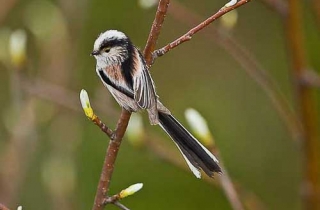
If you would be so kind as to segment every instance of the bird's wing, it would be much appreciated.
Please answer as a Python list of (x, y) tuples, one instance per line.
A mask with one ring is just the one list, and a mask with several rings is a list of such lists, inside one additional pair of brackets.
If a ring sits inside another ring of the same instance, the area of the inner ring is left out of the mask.
[(147, 69), (141, 69), (141, 70), (140, 74), (136, 75), (133, 80), (134, 95), (134, 99), (137, 103), (142, 109), (148, 109), (152, 107), (156, 106), (156, 96), (152, 79)]
[(133, 78), (134, 99), (137, 103), (142, 109), (147, 109), (151, 108), (156, 107), (157, 97), (155, 92), (155, 88), (151, 77), (148, 70), (145, 65), (141, 54), (139, 52), (137, 58), (138, 59), (139, 59), (135, 70), (137, 71)]

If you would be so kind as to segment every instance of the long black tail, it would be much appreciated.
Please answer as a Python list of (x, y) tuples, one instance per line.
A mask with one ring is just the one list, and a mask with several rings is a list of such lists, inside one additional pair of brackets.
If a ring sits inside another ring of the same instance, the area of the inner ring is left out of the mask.
[(213, 177), (213, 172), (221, 172), (221, 169), (218, 164), (218, 161), (213, 154), (209, 151), (195, 138), (191, 134), (171, 115), (169, 115), (159, 112), (159, 119), (161, 127), (165, 130), (167, 134), (171, 137), (178, 147), (183, 155), (191, 170), (197, 178), (201, 177), (200, 169), (202, 169), (208, 176)]

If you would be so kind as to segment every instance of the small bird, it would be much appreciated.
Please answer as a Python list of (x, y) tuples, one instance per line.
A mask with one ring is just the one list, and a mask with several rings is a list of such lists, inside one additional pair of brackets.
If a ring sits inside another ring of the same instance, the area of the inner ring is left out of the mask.
[(138, 48), (132, 44), (131, 40), (122, 32), (115, 30), (109, 30), (100, 34), (94, 43), (94, 48), (91, 54), (96, 60), (96, 71), (101, 80), (104, 85), (110, 92), (121, 107), (131, 112), (136, 112), (140, 110), (147, 110), (151, 125), (160, 125), (163, 130), (168, 134), (177, 146), (185, 159), (190, 169), (197, 178), (201, 178), (201, 168), (209, 177), (213, 177), (214, 172), (221, 172), (221, 169), (215, 156), (207, 149), (194, 137), (173, 117), (168, 109), (160, 102), (155, 90), (155, 86), (150, 74), (145, 60)]

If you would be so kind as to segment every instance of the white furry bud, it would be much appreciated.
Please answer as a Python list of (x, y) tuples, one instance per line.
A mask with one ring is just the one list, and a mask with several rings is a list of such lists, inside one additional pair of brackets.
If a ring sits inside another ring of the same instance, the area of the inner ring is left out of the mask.
[(25, 61), (26, 59), (26, 52), (27, 36), (25, 31), (20, 29), (13, 32), (10, 37), (9, 44), (9, 52), (11, 59), (12, 64), (16, 67), (21, 67)]
[(137, 192), (142, 189), (143, 185), (143, 183), (138, 183), (133, 185), (132, 185), (125, 189), (120, 192), (120, 197), (121, 199), (131, 195)]

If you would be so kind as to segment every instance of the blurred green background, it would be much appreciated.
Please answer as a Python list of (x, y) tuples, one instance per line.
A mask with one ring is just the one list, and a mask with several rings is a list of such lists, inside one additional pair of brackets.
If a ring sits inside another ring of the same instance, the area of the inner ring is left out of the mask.
[[(82, 87), (88, 91), (93, 107), (106, 124), (113, 128), (121, 111), (95, 73), (95, 59), (89, 56), (97, 35), (108, 29), (117, 29), (126, 33), (139, 48), (143, 50), (156, 10), (156, 2), (144, 0), (67, 0), (2, 0), (0, 14), (0, 98), (1, 102), (0, 137), (0, 201), (12, 209), (21, 204), (24, 209), (91, 209), (108, 141), (107, 137), (83, 115), (78, 97)], [(287, 57), (285, 30), (280, 16), (260, 1), (253, 1), (237, 10), (237, 19), (233, 27), (227, 28), (220, 19), (188, 41), (157, 60), (150, 70), (162, 101), (187, 128), (184, 112), (189, 107), (195, 108), (204, 116), (214, 136), (222, 158), (233, 180), (247, 192), (244, 201), (250, 209), (287, 209), (296, 210), (302, 208), (301, 193), (302, 164), (299, 144), (294, 141), (281, 118), (264, 91), (245, 71), (232, 55), (217, 43), (211, 30), (214, 26), (245, 47), (274, 80), (290, 105), (294, 109), (294, 97), (289, 70), (291, 61)], [(148, 125), (147, 115), (143, 112), (144, 132), (139, 146), (125, 138), (117, 160), (110, 191), (113, 195), (133, 183), (144, 182), (144, 188), (138, 193), (121, 201), (131, 209), (232, 209), (219, 185), (196, 179), (190, 171), (186, 171), (163, 160), (148, 146), (148, 140), (155, 137), (177, 153), (171, 158), (183, 161), (176, 148), (160, 128)], [(302, 7), (307, 50), (310, 61), (315, 70), (320, 68), (320, 35), (311, 1), (304, 1)], [(165, 21), (158, 44), (160, 48), (188, 31), (190, 27), (174, 15), (179, 12), (171, 9)], [(9, 49), (10, 35), (18, 29), (23, 29), (27, 38), (26, 61), (22, 63), (11, 63)], [(199, 1), (185, 0), (177, 3), (206, 19), (227, 2), (205, 0)], [(117, 209), (113, 205), (107, 209)]]

